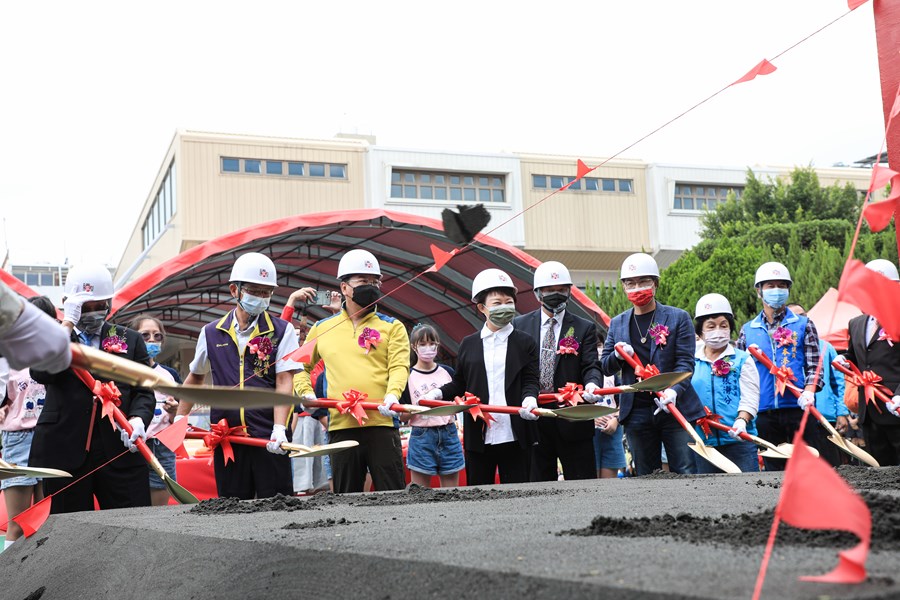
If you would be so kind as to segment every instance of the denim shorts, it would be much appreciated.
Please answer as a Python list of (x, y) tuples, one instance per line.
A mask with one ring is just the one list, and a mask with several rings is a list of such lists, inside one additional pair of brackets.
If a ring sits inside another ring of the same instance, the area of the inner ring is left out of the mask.
[[(10, 431), (2, 431), (2, 458), (7, 462), (20, 466), (28, 466), (28, 460), (34, 432), (30, 430)], [(32, 486), (37, 484), (39, 480), (33, 477), (15, 477), (0, 481), (0, 489), (6, 489), (10, 487), (27, 486)]]
[(456, 425), (452, 422), (446, 425), (437, 427), (413, 427), (409, 438), (407, 456), (407, 467), (411, 471), (427, 475), (447, 475), (457, 473), (465, 467), (465, 461)]
[(602, 468), (611, 469), (622, 469), (626, 468), (626, 460), (623, 443), (623, 428), (620, 424), (612, 435), (605, 434), (599, 429), (595, 429), (595, 432), (593, 441), (594, 445), (595, 461), (597, 470)]
[[(177, 481), (176, 474), (176, 454), (156, 438), (151, 438), (146, 440), (148, 446), (164, 468), (166, 472), (173, 480)], [(149, 475), (149, 484), (151, 489), (167, 489), (165, 484), (155, 471), (150, 468)]]

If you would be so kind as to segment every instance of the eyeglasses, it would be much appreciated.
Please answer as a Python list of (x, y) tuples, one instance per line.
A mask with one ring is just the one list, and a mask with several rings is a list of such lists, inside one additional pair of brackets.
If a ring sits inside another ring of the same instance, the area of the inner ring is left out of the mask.
[(254, 296), (262, 298), (268, 298), (272, 296), (274, 292), (274, 288), (251, 288), (243, 285), (242, 290), (245, 292)]
[(380, 279), (372, 278), (370, 279), (352, 279), (348, 281), (352, 287), (356, 287), (364, 285), (372, 285), (380, 289), (382, 282)]
[(149, 332), (141, 332), (141, 335), (144, 341), (149, 341), (160, 342), (164, 340), (164, 335), (160, 332), (151, 333)]
[(625, 290), (630, 290), (638, 288), (644, 288), (653, 285), (655, 279), (648, 277), (637, 279), (631, 279), (623, 280), (622, 283)]

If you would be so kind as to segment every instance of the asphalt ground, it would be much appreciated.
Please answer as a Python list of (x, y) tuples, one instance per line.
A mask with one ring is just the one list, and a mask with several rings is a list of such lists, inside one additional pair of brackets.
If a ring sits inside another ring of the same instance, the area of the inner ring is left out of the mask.
[[(587, 528), (598, 515), (620, 519), (688, 514), (700, 517), (758, 513), (776, 506), (781, 473), (684, 477), (680, 476), (527, 484), (434, 493), (418, 490), (384, 493), (246, 502), (218, 500), (194, 508), (180, 506), (53, 515), (37, 534), (0, 554), (0, 598), (15, 600), (102, 598), (242, 599), (249, 598), (617, 598), (750, 598), (763, 552), (762, 544), (736, 545), (741, 531), (712, 531), (717, 526), (701, 520), (696, 527), (710, 529), (711, 544), (702, 535), (689, 542), (670, 537), (640, 537), (559, 535), (564, 531)], [(837, 547), (776, 544), (762, 598), (899, 598), (900, 584), (894, 579), (900, 559), (896, 543), (880, 549), (875, 539), (868, 561), (869, 581), (858, 585), (828, 585), (797, 581), (799, 576), (825, 573), (837, 564)], [(898, 470), (872, 472), (879, 493), (900, 499)], [(865, 487), (866, 473), (861, 471), (850, 474)]]

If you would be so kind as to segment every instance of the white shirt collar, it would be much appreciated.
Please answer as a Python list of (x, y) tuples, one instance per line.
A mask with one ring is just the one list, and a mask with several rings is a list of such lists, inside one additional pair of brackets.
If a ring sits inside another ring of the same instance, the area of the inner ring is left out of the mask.
[(481, 331), (481, 339), (484, 339), (495, 335), (496, 341), (506, 341), (514, 329), (511, 323), (495, 332), (489, 329), (485, 323)]
[(734, 356), (736, 353), (731, 341), (722, 352), (712, 360), (706, 357), (705, 350), (705, 344), (701, 341), (697, 343), (696, 348), (695, 358), (703, 361), (712, 363), (716, 360), (730, 356)]
[[(548, 316), (542, 308), (540, 311), (541, 317), (541, 328), (545, 327), (551, 316)], [(557, 314), (552, 316), (556, 321), (557, 325), (561, 324), (565, 316), (566, 310), (563, 310)]]

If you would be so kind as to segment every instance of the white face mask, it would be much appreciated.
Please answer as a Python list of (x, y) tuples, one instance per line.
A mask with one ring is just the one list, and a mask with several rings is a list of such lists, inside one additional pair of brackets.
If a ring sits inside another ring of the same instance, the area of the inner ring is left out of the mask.
[(705, 344), (714, 350), (720, 350), (726, 347), (730, 340), (730, 335), (725, 331), (717, 328), (716, 330), (705, 332), (703, 337)]

